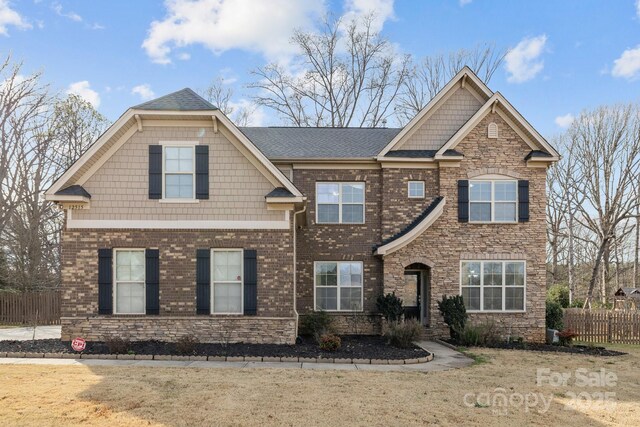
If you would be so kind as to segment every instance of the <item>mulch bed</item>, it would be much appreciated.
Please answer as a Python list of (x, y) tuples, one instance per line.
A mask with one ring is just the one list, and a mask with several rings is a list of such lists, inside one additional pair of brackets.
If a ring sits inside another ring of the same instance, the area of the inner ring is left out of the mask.
[[(342, 340), (342, 345), (339, 350), (332, 352), (320, 350), (314, 340), (306, 338), (301, 340), (295, 345), (259, 344), (203, 344), (196, 344), (194, 350), (186, 355), (206, 356), (251, 356), (274, 357), (307, 357), (367, 359), (386, 359), (393, 360), (419, 358), (429, 356), (430, 353), (418, 347), (403, 349), (388, 345), (383, 337), (377, 336), (344, 336)], [(70, 343), (54, 339), (32, 341), (0, 341), (0, 352), (71, 353), (75, 353), (71, 348)], [(129, 343), (128, 352), (132, 354), (147, 355), (185, 355), (177, 351), (175, 344), (155, 341), (140, 341)], [(110, 354), (109, 349), (104, 342), (88, 342), (84, 354)]]
[[(486, 346), (486, 348), (491, 348), (515, 350), (522, 350), (543, 352), (562, 353), (580, 354), (594, 356), (618, 356), (627, 354), (627, 353), (606, 349), (605, 347), (587, 346), (583, 345), (563, 346), (537, 343), (515, 342), (501, 342)], [(462, 346), (462, 344), (450, 339), (445, 341), (456, 346)]]

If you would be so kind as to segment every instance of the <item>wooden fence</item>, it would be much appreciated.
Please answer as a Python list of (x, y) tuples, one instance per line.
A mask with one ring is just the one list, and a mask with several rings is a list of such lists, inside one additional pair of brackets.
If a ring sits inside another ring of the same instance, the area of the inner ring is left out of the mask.
[(564, 309), (564, 328), (574, 331), (579, 335), (575, 340), (596, 343), (607, 343), (640, 344), (640, 312), (635, 310), (614, 311), (610, 310), (589, 310), (577, 309)]
[(26, 292), (22, 293), (4, 292), (0, 292), (0, 324), (24, 324), (31, 325), (37, 322), (40, 325), (55, 325), (60, 324), (60, 291), (43, 291), (41, 292)]

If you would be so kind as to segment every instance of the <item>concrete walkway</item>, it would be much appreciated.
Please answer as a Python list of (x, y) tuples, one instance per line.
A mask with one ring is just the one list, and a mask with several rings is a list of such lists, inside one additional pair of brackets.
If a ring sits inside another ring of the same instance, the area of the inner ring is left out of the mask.
[[(12, 340), (25, 341), (33, 339), (33, 327), (11, 327), (9, 328), (0, 328), (0, 341)], [(37, 326), (35, 338), (38, 339), (61, 339), (61, 326), (57, 325), (51, 326)]]
[(0, 364), (26, 364), (76, 366), (80, 365), (89, 366), (126, 366), (208, 368), (266, 368), (289, 369), (331, 370), (354, 371), (413, 372), (430, 372), (461, 368), (472, 364), (473, 360), (454, 350), (432, 341), (422, 341), (417, 343), (421, 347), (434, 354), (434, 358), (431, 362), (408, 365), (380, 365), (358, 364), (316, 363), (280, 362), (225, 362), (203, 361), (170, 361), (148, 360), (62, 359), (45, 358), (41, 359), (29, 358), (0, 358)]

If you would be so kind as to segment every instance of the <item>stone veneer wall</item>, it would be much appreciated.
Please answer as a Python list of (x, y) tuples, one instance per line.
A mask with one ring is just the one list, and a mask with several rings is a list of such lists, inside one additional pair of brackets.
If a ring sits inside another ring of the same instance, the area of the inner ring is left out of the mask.
[[(437, 309), (436, 301), (444, 294), (453, 295), (460, 293), (460, 261), (466, 259), (526, 260), (526, 313), (484, 313), (470, 314), (471, 322), (495, 321), (503, 335), (521, 336), (530, 341), (543, 341), (545, 332), (545, 294), (546, 290), (545, 265), (545, 244), (546, 168), (527, 167), (523, 158), (532, 150), (498, 114), (493, 113), (488, 115), (455, 149), (465, 154), (458, 167), (440, 167), (439, 172), (440, 194), (446, 197), (446, 204), (442, 216), (425, 232), (405, 248), (384, 257), (384, 293), (400, 288), (404, 278), (404, 268), (413, 263), (423, 263), (431, 268), (431, 299), (429, 307), (431, 328), (428, 334), (446, 336), (448, 332)], [(484, 224), (460, 223), (457, 219), (457, 180), (469, 179), (482, 174), (507, 174), (520, 179), (528, 179), (530, 183), (530, 221), (525, 223), (505, 224)], [(498, 123), (499, 139), (487, 139), (487, 127), (490, 122)], [(388, 186), (382, 199), (387, 199)]]
[[(302, 315), (314, 310), (314, 261), (363, 261), (364, 314), (372, 314), (376, 312), (376, 299), (382, 292), (382, 259), (373, 255), (373, 246), (380, 241), (381, 227), (381, 173), (380, 169), (339, 170), (295, 169), (293, 182), (308, 199), (307, 216), (307, 225), (297, 231), (297, 310)], [(315, 224), (316, 212), (315, 199), (316, 183), (325, 181), (348, 182), (365, 182), (365, 224)], [(349, 324), (352, 315), (333, 313), (339, 333), (350, 333), (354, 330)], [(380, 331), (376, 326), (372, 326), (372, 333)]]
[[(84, 336), (100, 340), (113, 334), (126, 334), (129, 339), (159, 339), (163, 337), (172, 340), (189, 332), (205, 342), (217, 341), (231, 329), (234, 341), (292, 343), (295, 339), (295, 324), (293, 308), (293, 260), (292, 233), (288, 230), (263, 230), (241, 231), (215, 230), (77, 230), (64, 230), (62, 240), (62, 337)], [(98, 248), (125, 248), (158, 248), (160, 252), (160, 314), (156, 316), (118, 316), (98, 315)], [(256, 249), (258, 260), (257, 316), (196, 316), (196, 250), (202, 248), (233, 248)]]

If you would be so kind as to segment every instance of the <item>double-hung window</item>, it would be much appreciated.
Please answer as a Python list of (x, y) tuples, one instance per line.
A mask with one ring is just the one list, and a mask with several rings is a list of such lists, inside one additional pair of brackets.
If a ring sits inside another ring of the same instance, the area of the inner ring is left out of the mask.
[(114, 294), (115, 308), (115, 314), (145, 314), (145, 249), (115, 249), (115, 263), (114, 267), (115, 271), (115, 290)]
[(213, 314), (243, 314), (243, 249), (212, 249), (211, 264), (212, 262), (212, 293), (211, 291), (212, 303), (211, 305)]
[(315, 304), (316, 310), (335, 311), (361, 311), (363, 294), (362, 290), (363, 286), (363, 266), (362, 262), (315, 262)]
[(469, 222), (517, 222), (517, 180), (473, 180), (469, 182)]
[(317, 182), (316, 187), (316, 223), (345, 223), (360, 224), (364, 223), (364, 201), (365, 183), (358, 183)]
[(164, 166), (163, 170), (164, 174), (164, 199), (195, 199), (195, 161), (194, 146), (164, 146)]
[(467, 310), (472, 311), (525, 311), (525, 261), (461, 261), (461, 293)]

